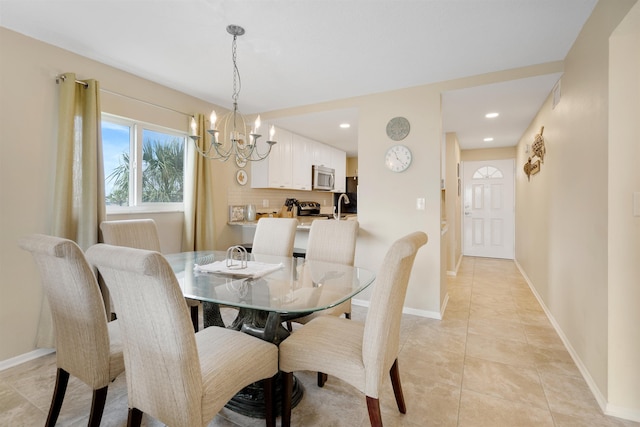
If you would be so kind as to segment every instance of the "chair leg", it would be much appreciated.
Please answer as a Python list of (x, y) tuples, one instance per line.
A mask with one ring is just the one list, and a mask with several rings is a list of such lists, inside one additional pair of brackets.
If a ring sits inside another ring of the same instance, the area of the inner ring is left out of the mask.
[(49, 412), (45, 426), (47, 427), (51, 427), (55, 426), (64, 398), (70, 374), (61, 368), (57, 368), (55, 387)]
[(194, 327), (194, 331), (198, 333), (199, 327), (199, 309), (197, 305), (195, 306), (190, 306), (191, 318)]
[(293, 330), (292, 326), (292, 322), (291, 321), (287, 321), (286, 324), (287, 330), (290, 332), (294, 331)]
[(265, 409), (265, 419), (267, 427), (276, 427), (276, 417), (275, 400), (274, 398), (275, 394), (276, 376), (264, 379), (263, 382), (264, 391)]
[(324, 373), (320, 372), (318, 372), (317, 375), (317, 386), (322, 388), (326, 382), (328, 378), (328, 375)]
[(398, 364), (398, 360), (396, 359), (393, 364), (390, 371), (390, 375), (395, 397), (399, 410), (402, 414), (406, 414), (406, 407), (403, 395), (400, 378)]
[(99, 427), (103, 413), (106, 401), (108, 386), (104, 387), (93, 391), (91, 410), (88, 426), (93, 427)]
[(293, 372), (282, 372), (282, 377), (283, 381), (282, 388), (282, 403), (281, 413), (282, 417), (281, 424), (282, 427), (290, 427), (291, 423), (292, 402), (293, 382)]
[(383, 427), (380, 408), (379, 403), (379, 399), (373, 398), (366, 395), (366, 399), (369, 416), (371, 427)]
[(141, 425), (142, 418), (143, 412), (136, 408), (129, 408), (128, 415), (127, 423), (127, 427), (140, 427)]

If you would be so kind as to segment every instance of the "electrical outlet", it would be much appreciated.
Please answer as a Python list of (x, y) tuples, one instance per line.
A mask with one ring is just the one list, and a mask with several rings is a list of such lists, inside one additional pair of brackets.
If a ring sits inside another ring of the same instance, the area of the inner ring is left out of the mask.
[(269, 207), (269, 200), (267, 199), (263, 199), (262, 203), (262, 207), (267, 208)]

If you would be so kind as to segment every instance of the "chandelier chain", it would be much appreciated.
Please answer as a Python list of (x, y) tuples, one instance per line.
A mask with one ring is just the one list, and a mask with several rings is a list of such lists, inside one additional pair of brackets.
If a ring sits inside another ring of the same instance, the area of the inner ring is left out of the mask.
[(232, 98), (235, 105), (237, 102), (241, 88), (241, 80), (239, 70), (237, 64), (237, 45), (236, 41), (238, 36), (234, 35), (232, 45), (232, 50), (233, 74), (233, 93)]

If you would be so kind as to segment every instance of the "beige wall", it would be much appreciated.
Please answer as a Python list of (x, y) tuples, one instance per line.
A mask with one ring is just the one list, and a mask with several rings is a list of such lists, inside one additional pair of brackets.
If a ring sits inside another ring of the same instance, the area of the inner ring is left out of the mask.
[(516, 147), (500, 147), (498, 148), (475, 149), (471, 150), (462, 150), (460, 156), (462, 161), (475, 161), (494, 160), (511, 159), (516, 157)]
[[(608, 394), (619, 387), (616, 379), (609, 375), (609, 357), (617, 352), (609, 344), (610, 316), (618, 307), (610, 307), (608, 243), (609, 211), (608, 207), (611, 185), (609, 181), (609, 165), (616, 168), (609, 158), (609, 73), (609, 36), (635, 1), (599, 2), (565, 60), (565, 72), (561, 79), (561, 100), (554, 110), (549, 97), (518, 144), (516, 174), (516, 258), (543, 302), (600, 404), (605, 407)], [(521, 169), (528, 157), (524, 147), (530, 143), (543, 125), (547, 156), (540, 172), (528, 181)], [(640, 337), (635, 326), (626, 319), (618, 341), (631, 341), (636, 355)], [(636, 385), (635, 400), (629, 409), (640, 410), (640, 401), (637, 390), (639, 366), (637, 362), (624, 371)], [(633, 295), (626, 284), (617, 297), (624, 299)], [(620, 171), (627, 178), (632, 170)], [(636, 269), (634, 284), (639, 283)], [(629, 200), (631, 189), (624, 196)], [(628, 50), (625, 55), (638, 54)]]
[(609, 238), (608, 243), (608, 298), (609, 370), (608, 405), (611, 412), (620, 413), (626, 408), (634, 410), (640, 420), (640, 311), (638, 307), (640, 300), (640, 216), (633, 216), (633, 192), (640, 193), (640, 170), (638, 164), (640, 154), (640, 2), (636, 4), (610, 38), (609, 90), (608, 203), (609, 208), (608, 217)]
[(457, 138), (456, 133), (448, 133), (445, 135), (446, 147), (445, 202), (446, 220), (448, 229), (447, 234), (446, 266), (447, 274), (451, 275), (455, 275), (462, 253), (461, 220), (461, 189), (458, 194), (458, 187), (462, 182), (458, 183), (461, 175), (460, 169), (461, 157), (461, 152)]
[[(154, 104), (189, 114), (199, 112), (207, 114), (214, 106), (200, 100), (60, 49), (0, 28), (3, 60), (0, 64), (2, 105), (0, 136), (1, 214), (0, 269), (2, 273), (0, 308), (0, 361), (29, 352), (33, 349), (42, 294), (38, 278), (29, 255), (18, 249), (15, 243), (19, 237), (33, 232), (48, 233), (51, 190), (54, 172), (57, 89), (53, 79), (62, 72), (75, 72), (79, 78), (97, 78), (103, 89), (103, 109), (108, 112), (155, 122), (160, 119), (165, 125), (189, 127), (186, 116), (149, 105)], [(557, 71), (563, 64), (556, 62), (386, 93), (336, 101), (293, 109), (264, 113), (263, 118), (300, 114), (308, 112), (354, 107), (360, 109), (358, 174), (360, 178), (359, 216), (361, 230), (356, 257), (357, 264), (377, 271), (388, 246), (397, 238), (412, 231), (421, 230), (429, 234), (429, 244), (419, 252), (406, 300), (408, 311), (439, 318), (445, 279), (441, 277), (440, 216), (441, 139), (440, 92)], [(262, 197), (249, 188), (235, 188), (235, 166), (230, 163), (217, 163), (211, 188), (215, 207), (216, 249), (224, 248), (243, 239), (242, 229), (226, 226), (230, 196), (234, 202), (247, 203)], [(391, 143), (384, 130), (389, 119), (401, 115), (407, 117), (413, 130), (404, 141), (414, 153), (414, 165), (405, 173), (395, 174), (384, 169), (383, 156)], [(149, 214), (164, 225), (161, 231), (164, 252), (174, 252), (182, 227), (179, 214)], [(417, 198), (425, 198), (426, 210), (418, 211), (415, 207)], [(108, 92), (127, 95), (122, 97)]]

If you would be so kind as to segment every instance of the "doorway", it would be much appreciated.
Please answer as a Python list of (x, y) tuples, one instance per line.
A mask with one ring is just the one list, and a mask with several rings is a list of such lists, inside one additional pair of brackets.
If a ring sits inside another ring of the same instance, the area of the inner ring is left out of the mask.
[(514, 159), (487, 161), (473, 161), (463, 162), (463, 208), (462, 212), (463, 232), (463, 255), (470, 256), (495, 258), (514, 259), (515, 233)]

